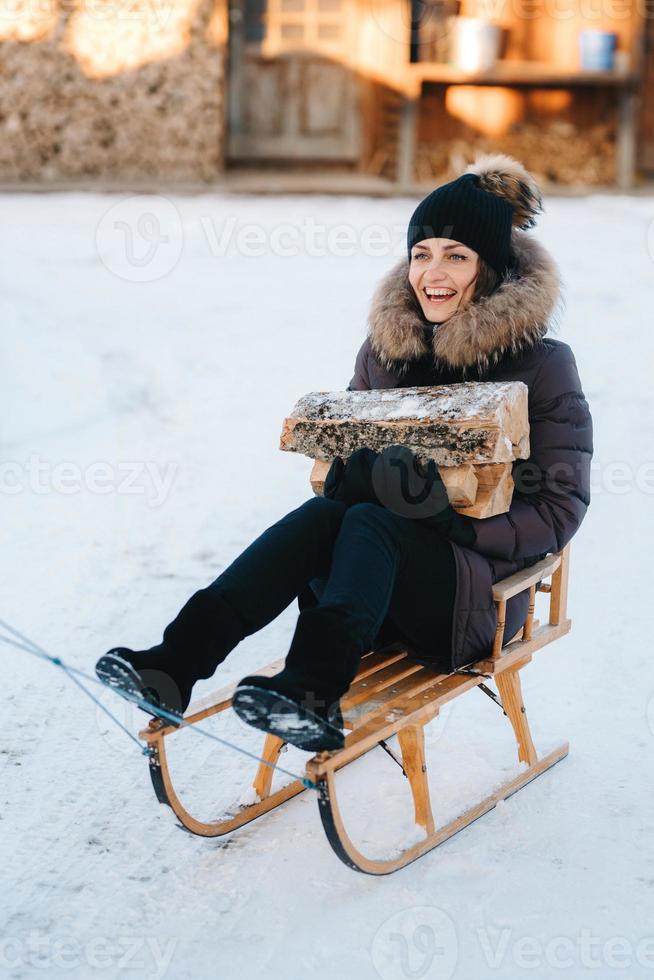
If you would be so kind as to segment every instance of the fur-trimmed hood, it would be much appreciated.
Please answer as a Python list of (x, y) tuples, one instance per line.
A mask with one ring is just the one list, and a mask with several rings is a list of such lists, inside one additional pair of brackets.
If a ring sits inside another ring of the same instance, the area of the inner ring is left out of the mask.
[(460, 309), (441, 325), (431, 324), (424, 316), (408, 279), (409, 262), (406, 258), (394, 266), (380, 283), (373, 297), (368, 322), (368, 335), (371, 348), (386, 369), (401, 372), (413, 361), (432, 351), (435, 363), (466, 372), (467, 368), (476, 367), (481, 373), (498, 362), (506, 352), (514, 353), (537, 344), (552, 326), (556, 328), (564, 305), (560, 273), (551, 255), (539, 241), (524, 231), (514, 228), (511, 237), (513, 260), (512, 272), (493, 293)]

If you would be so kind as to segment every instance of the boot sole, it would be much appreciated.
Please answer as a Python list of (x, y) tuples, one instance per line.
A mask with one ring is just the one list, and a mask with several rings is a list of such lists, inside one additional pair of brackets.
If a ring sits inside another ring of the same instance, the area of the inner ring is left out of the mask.
[[(96, 675), (104, 684), (133, 704), (133, 700), (125, 695), (131, 695), (152, 704), (155, 710), (149, 711), (145, 706), (137, 705), (141, 710), (155, 718), (161, 719), (161, 715), (154, 712), (161, 707), (169, 713), (177, 714), (166, 707), (149, 700), (147, 696), (147, 689), (141, 677), (132, 665), (117, 654), (105, 654), (97, 662), (95, 668)], [(164, 720), (169, 724), (179, 728), (181, 721), (173, 721), (167, 718)]]
[(252, 685), (244, 685), (237, 688), (232, 699), (232, 706), (237, 715), (246, 723), (258, 729), (275, 735), (284, 741), (306, 751), (327, 751), (339, 749), (344, 746), (344, 736), (340, 730), (293, 700), (277, 692)]

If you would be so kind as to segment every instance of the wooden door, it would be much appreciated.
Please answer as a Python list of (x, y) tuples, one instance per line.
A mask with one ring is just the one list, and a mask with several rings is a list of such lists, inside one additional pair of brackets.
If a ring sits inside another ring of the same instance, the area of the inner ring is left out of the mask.
[(230, 160), (329, 161), (355, 161), (360, 157), (361, 131), (359, 82), (349, 62), (356, 47), (356, 18), (348, 16), (351, 0), (230, 0), (230, 26), (228, 90), (228, 156)]

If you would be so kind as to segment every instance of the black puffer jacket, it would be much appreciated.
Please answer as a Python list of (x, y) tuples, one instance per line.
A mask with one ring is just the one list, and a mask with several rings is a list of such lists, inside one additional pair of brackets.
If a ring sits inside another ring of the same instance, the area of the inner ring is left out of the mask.
[[(560, 302), (560, 280), (557, 268), (545, 248), (529, 234), (515, 229), (511, 235), (516, 273), (492, 295), (467, 306), (434, 330), (426, 324), (407, 278), (408, 262), (400, 262), (382, 281), (372, 303), (368, 335), (357, 356), (350, 389), (382, 388), (455, 383), (463, 381), (523, 381), (529, 388), (530, 460), (516, 462), (512, 470), (516, 486), (509, 513), (482, 520), (467, 518), (476, 533), (475, 543), (469, 548), (451, 542), (458, 572), (451, 654), (453, 669), (489, 655), (496, 628), (496, 607), (492, 600), (492, 584), (566, 545), (579, 528), (590, 502), (590, 464), (593, 453), (592, 419), (570, 346), (546, 335)], [(528, 605), (528, 591), (508, 600), (504, 640), (508, 641), (524, 622)]]

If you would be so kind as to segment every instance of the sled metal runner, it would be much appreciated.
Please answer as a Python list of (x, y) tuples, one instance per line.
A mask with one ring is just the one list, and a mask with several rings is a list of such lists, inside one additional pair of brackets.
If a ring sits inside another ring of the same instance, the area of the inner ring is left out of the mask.
[[(493, 585), (493, 599), (497, 608), (497, 629), (490, 657), (470, 665), (466, 672), (442, 674), (413, 660), (402, 650), (370, 652), (362, 658), (359, 670), (341, 704), (347, 734), (344, 747), (336, 751), (318, 753), (306, 763), (306, 776), (317, 786), (319, 812), (326, 835), (335, 853), (350, 868), (377, 876), (398, 870), (458, 832), (568, 755), (567, 741), (540, 757), (533, 744), (521, 693), (520, 670), (531, 661), (534, 652), (569, 632), (572, 622), (566, 617), (570, 543), (563, 550)], [(425, 753), (424, 726), (435, 718), (442, 706), (492, 677), (496, 683), (502, 707), (512, 727), (523, 769), (499, 788), (441, 827), (432, 808)], [(416, 825), (424, 830), (424, 838), (388, 859), (366, 858), (350, 840), (337, 803), (335, 772), (397, 734), (403, 768), (410, 784)], [(166, 739), (181, 729), (155, 719), (138, 735), (147, 742), (150, 773), (158, 800), (170, 806), (184, 828), (195, 834), (212, 838), (230, 833), (275, 808), (307, 789), (299, 778), (272, 793), (273, 768), (260, 761), (251, 784), (258, 802), (240, 806), (207, 823), (187, 811), (174, 789), (166, 755)], [(234, 684), (191, 704), (183, 719), (189, 726), (231, 707)], [(528, 616), (518, 633), (504, 645), (506, 602), (515, 594), (530, 589)], [(266, 734), (261, 759), (276, 765), (285, 743), (276, 736)], [(541, 625), (534, 617), (536, 591), (550, 594), (548, 622)], [(270, 677), (284, 667), (282, 658), (258, 671)]]

